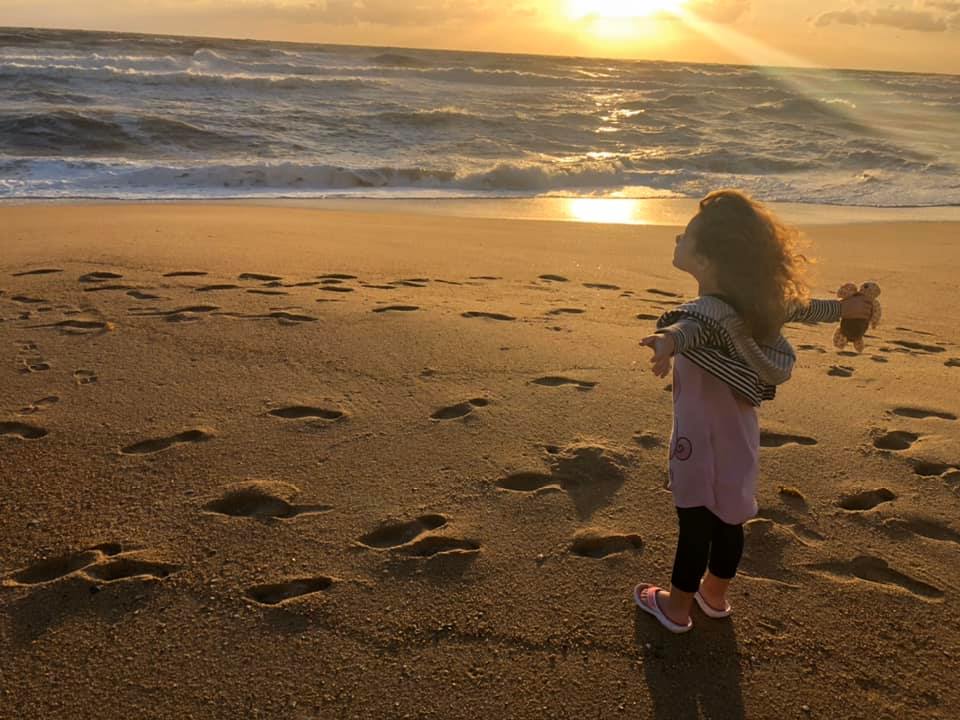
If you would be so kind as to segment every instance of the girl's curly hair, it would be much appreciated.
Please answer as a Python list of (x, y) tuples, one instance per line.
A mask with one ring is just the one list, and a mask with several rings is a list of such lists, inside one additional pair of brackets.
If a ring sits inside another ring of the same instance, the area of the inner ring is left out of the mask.
[(699, 222), (695, 237), (696, 251), (710, 261), (721, 290), (732, 302), (754, 339), (760, 341), (772, 339), (780, 332), (791, 306), (806, 303), (810, 297), (806, 275), (807, 266), (813, 262), (800, 252), (801, 236), (798, 230), (781, 222), (769, 209), (739, 190), (722, 189), (710, 193), (700, 201)]

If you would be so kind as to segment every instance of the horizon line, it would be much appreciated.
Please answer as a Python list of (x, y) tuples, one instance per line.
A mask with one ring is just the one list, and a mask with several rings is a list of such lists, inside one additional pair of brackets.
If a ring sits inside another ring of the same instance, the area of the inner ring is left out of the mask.
[(797, 70), (810, 70), (826, 72), (867, 72), (903, 75), (919, 75), (960, 77), (960, 73), (882, 69), (865, 67), (826, 67), (818, 64), (804, 65), (767, 65), (738, 63), (672, 60), (652, 58), (581, 55), (566, 55), (543, 53), (447, 48), (423, 48), (394, 45), (367, 45), (313, 41), (304, 41), (209, 35), (191, 35), (171, 33), (155, 33), (127, 30), (96, 29), (32, 26), (0, 26), (0, 32), (10, 30), (21, 30), (67, 32), (98, 34), (117, 34), (148, 37), (177, 38), (196, 40), (225, 40), (237, 42), (268, 43), (303, 46), (327, 46), (349, 48), (362, 48), (447, 53), (458, 53), (584, 60), (593, 60), (617, 62), (642, 62), (681, 65), (712, 66), (742, 68), (767, 68)]

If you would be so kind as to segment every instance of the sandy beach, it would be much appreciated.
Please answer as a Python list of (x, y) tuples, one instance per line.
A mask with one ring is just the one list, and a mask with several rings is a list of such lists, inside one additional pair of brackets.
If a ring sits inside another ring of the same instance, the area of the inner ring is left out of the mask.
[(578, 718), (957, 718), (960, 697), (955, 679), (960, 644), (960, 310), (955, 306), (960, 222), (895, 222), (808, 226), (817, 262), (814, 296), (828, 298), (845, 280), (880, 282), (885, 316), (861, 355), (832, 348), (833, 325), (787, 327), (799, 359), (794, 376), (762, 410), (760, 515), (748, 524), (745, 556), (731, 591), (732, 619), (717, 622), (695, 611), (693, 632), (675, 637), (634, 606), (630, 592), (637, 581), (669, 582), (677, 519), (665, 481), (672, 402), (638, 343), (665, 310), (696, 293), (695, 284), (669, 264), (677, 228), (223, 204), (48, 205), (0, 207), (0, 648), (0, 718)]

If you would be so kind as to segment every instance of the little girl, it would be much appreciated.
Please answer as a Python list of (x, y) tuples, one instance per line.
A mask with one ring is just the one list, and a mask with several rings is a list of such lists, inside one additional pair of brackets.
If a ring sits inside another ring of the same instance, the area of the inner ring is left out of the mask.
[(772, 400), (777, 386), (789, 379), (795, 359), (794, 350), (780, 332), (786, 322), (837, 322), (842, 318), (869, 318), (872, 303), (862, 295), (843, 300), (809, 300), (804, 275), (805, 257), (797, 251), (797, 231), (782, 224), (768, 209), (736, 190), (718, 190), (703, 198), (699, 211), (676, 240), (673, 266), (690, 274), (699, 282), (699, 297), (664, 314), (658, 321), (656, 333), (640, 341), (655, 351), (651, 360), (654, 375), (665, 378), (675, 355), (673, 378), (674, 421), (669, 454), (670, 484), (679, 519), (679, 536), (669, 592), (644, 582), (634, 588), (634, 601), (674, 633), (686, 632), (694, 626), (690, 615), (694, 599), (707, 616), (720, 619), (732, 613), (725, 594), (741, 559), (744, 540), (743, 523), (757, 514), (755, 495), (759, 453), (759, 428), (756, 409), (763, 400)]

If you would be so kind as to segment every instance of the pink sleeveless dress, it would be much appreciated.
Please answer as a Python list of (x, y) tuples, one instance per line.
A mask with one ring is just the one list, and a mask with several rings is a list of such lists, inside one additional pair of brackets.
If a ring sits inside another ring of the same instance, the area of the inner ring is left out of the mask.
[(670, 445), (669, 472), (671, 489), (676, 506), (681, 508), (705, 506), (726, 523), (738, 525), (755, 516), (758, 509), (755, 497), (759, 465), (759, 427), (756, 407), (738, 395), (724, 382), (681, 355), (674, 357), (673, 387), (674, 422)]

